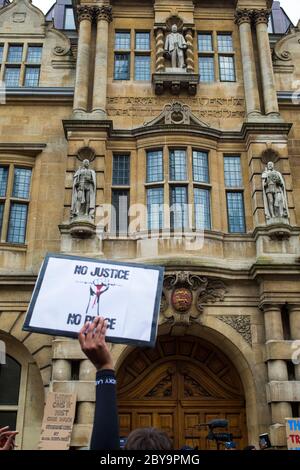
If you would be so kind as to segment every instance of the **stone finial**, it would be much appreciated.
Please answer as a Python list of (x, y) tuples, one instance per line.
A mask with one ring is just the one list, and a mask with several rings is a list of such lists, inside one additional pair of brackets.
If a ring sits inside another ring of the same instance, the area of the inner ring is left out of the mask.
[(78, 6), (77, 9), (78, 21), (80, 22), (84, 20), (87, 20), (92, 22), (94, 15), (94, 7), (89, 6), (85, 5), (80, 5), (82, 6)]
[(268, 25), (269, 19), (271, 12), (271, 10), (269, 9), (262, 9), (260, 10), (253, 10), (253, 17), (255, 25), (260, 24), (264, 24)]
[(113, 17), (112, 14), (112, 8), (111, 6), (103, 5), (102, 6), (96, 7), (95, 8), (94, 12), (96, 21), (104, 20), (108, 22), (108, 23), (112, 22)]
[(248, 23), (250, 24), (252, 20), (253, 14), (252, 15), (252, 10), (244, 9), (240, 9), (235, 11), (235, 23), (239, 26), (244, 23)]

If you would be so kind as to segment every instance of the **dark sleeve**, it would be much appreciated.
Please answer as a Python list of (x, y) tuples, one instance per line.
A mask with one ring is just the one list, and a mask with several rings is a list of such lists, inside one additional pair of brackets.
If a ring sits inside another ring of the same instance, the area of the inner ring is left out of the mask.
[(115, 372), (112, 370), (103, 370), (96, 373), (96, 401), (94, 421), (90, 450), (114, 450), (120, 448), (119, 439), (119, 430), (118, 415), (116, 395), (116, 381)]

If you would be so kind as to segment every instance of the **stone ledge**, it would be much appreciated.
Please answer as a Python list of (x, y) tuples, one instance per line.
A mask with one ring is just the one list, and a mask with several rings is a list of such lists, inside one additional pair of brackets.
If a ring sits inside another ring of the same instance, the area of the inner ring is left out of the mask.
[(266, 389), (267, 399), (268, 403), (275, 402), (298, 402), (300, 395), (300, 381), (273, 381), (266, 384)]
[(292, 346), (294, 342), (292, 341), (268, 341), (265, 346), (264, 361), (266, 362), (270, 360), (291, 360), (292, 355), (294, 351), (292, 348)]
[(169, 89), (173, 95), (179, 95), (182, 90), (187, 90), (188, 94), (192, 96), (196, 95), (199, 82), (199, 74), (183, 72), (182, 73), (162, 72), (157, 72), (152, 75), (152, 82), (155, 88), (155, 93), (158, 95), (162, 95), (165, 91)]
[(95, 402), (95, 381), (53, 381), (53, 392), (66, 393), (76, 393), (77, 397), (77, 402)]
[(53, 341), (53, 359), (79, 360), (83, 360), (87, 358), (84, 353), (83, 353), (77, 340), (62, 340), (58, 339)]

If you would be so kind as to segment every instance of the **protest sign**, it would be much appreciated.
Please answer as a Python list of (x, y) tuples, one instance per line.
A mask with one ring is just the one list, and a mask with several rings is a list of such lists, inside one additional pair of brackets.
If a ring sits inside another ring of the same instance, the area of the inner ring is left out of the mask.
[(71, 436), (75, 416), (76, 400), (76, 394), (69, 394), (49, 392), (47, 396), (43, 419), (40, 439), (38, 447), (39, 450), (68, 450), (70, 446)]
[(25, 330), (59, 336), (77, 337), (79, 331), (86, 321), (91, 321), (98, 315), (107, 319), (108, 328), (107, 335), (107, 340), (111, 342), (149, 346), (154, 346), (156, 340), (157, 328), (163, 279), (163, 268), (154, 266), (106, 261), (77, 257), (52, 254), (47, 254), (43, 264), (31, 300), (23, 328)]
[(287, 421), (286, 422), (287, 444), (288, 450), (299, 450), (300, 452), (300, 418), (289, 418), (285, 420)]

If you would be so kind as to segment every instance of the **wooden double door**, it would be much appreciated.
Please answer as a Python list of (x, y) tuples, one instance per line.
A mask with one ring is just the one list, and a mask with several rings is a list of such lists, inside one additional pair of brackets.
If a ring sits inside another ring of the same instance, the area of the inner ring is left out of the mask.
[[(235, 441), (240, 449), (247, 444), (247, 437), (244, 392), (240, 379), (234, 367), (219, 349), (198, 338), (190, 336), (180, 337), (163, 336), (158, 339), (156, 349), (144, 349), (134, 350), (126, 359), (118, 372), (118, 398), (121, 436), (126, 436), (134, 429), (140, 427), (157, 427), (166, 431), (173, 440), (176, 449), (186, 445), (203, 449), (216, 449), (216, 443), (207, 439), (208, 429), (204, 425), (214, 418), (228, 419), (229, 425), (228, 431), (236, 436)], [(225, 431), (220, 429), (215, 431)]]

